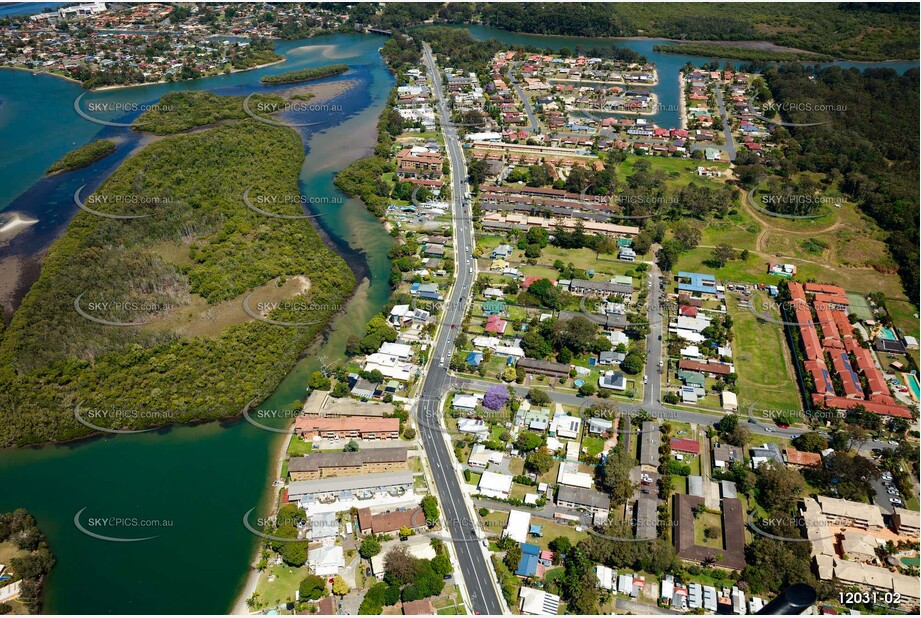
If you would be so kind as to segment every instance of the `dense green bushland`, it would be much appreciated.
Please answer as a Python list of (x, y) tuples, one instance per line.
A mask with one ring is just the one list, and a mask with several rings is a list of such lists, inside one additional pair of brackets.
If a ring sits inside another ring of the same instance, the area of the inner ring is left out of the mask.
[(722, 58), (729, 58), (757, 62), (788, 62), (804, 60), (809, 61), (823, 61), (832, 60), (831, 56), (807, 52), (766, 50), (746, 47), (701, 43), (675, 43), (675, 44), (654, 45), (654, 51), (662, 53), (682, 54)]
[(342, 64), (330, 65), (312, 68), (308, 68), (286, 72), (276, 75), (269, 75), (261, 78), (261, 82), (268, 85), (287, 84), (305, 82), (341, 74), (348, 70), (348, 65)]
[(67, 153), (60, 159), (50, 166), (46, 171), (47, 174), (70, 171), (76, 169), (88, 166), (97, 161), (100, 160), (115, 151), (116, 145), (114, 141), (100, 138)]
[[(221, 96), (205, 91), (181, 91), (169, 93), (163, 96), (157, 105), (146, 111), (133, 122), (133, 129), (160, 135), (168, 135), (227, 120), (241, 120), (249, 117), (244, 106), (244, 96)], [(254, 94), (246, 104), (252, 113), (264, 117), (283, 106), (287, 100), (277, 95), (269, 94)]]
[[(836, 67), (818, 69), (794, 64), (765, 68), (764, 76), (775, 99), (781, 106), (788, 121), (799, 123), (826, 122), (818, 126), (794, 126), (779, 128), (775, 132), (783, 154), (767, 162), (774, 172), (786, 177), (795, 170), (825, 173), (828, 185), (836, 185), (858, 203), (859, 207), (889, 233), (888, 244), (909, 299), (917, 305), (919, 297), (919, 145), (918, 141), (919, 71), (915, 68), (902, 75), (890, 69), (846, 70)], [(808, 106), (812, 111), (800, 109)]]
[[(74, 419), (74, 408), (137, 411), (114, 422), (96, 418), (93, 423), (135, 429), (153, 424), (222, 418), (237, 414), (248, 401), (267, 397), (318, 333), (354, 290), (354, 276), (342, 259), (326, 247), (308, 220), (285, 220), (262, 216), (244, 206), (241, 193), (252, 186), (251, 195), (296, 195), (297, 178), (305, 154), (297, 132), (247, 119), (192, 134), (176, 135), (153, 143), (125, 162), (97, 192), (94, 208), (120, 214), (150, 214), (146, 219), (116, 220), (79, 212), (68, 230), (49, 250), (40, 275), (0, 339), (0, 445), (33, 443), (82, 437), (91, 431)], [(182, 315), (196, 295), (209, 303), (240, 302), (250, 291), (277, 278), (303, 274), (310, 278), (310, 292), (296, 297), (299, 306), (271, 311), (270, 318), (290, 322), (313, 322), (307, 327), (282, 327), (254, 320), (224, 328), (217, 337), (192, 336), (157, 326), (160, 312)], [(92, 302), (120, 302), (123, 308), (96, 308), (92, 316), (121, 322), (154, 321), (144, 328), (107, 326), (87, 320), (76, 312), (73, 300), (82, 293), (81, 306), (89, 312)], [(113, 201), (120, 196), (136, 196), (138, 203), (129, 200)], [(299, 213), (297, 205), (287, 205), (288, 214)]]
[(847, 59), (861, 60), (918, 59), (919, 39), (918, 11), (916, 5), (888, 3), (671, 3), (621, 3), (489, 3), (482, 8), (480, 16), (484, 24), (512, 31), (542, 34), (597, 37), (647, 36), (700, 41), (763, 40), (781, 45)]

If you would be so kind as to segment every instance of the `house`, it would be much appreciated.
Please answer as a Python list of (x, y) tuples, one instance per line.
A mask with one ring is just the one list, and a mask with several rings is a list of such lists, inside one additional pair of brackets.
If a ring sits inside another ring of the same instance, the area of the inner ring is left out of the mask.
[(542, 590), (525, 587), (521, 587), (519, 594), (520, 602), (519, 609), (522, 614), (531, 615), (557, 615), (559, 610), (560, 600), (560, 596)]
[(692, 455), (700, 455), (700, 444), (697, 440), (682, 438), (673, 438), (670, 440), (671, 450), (674, 452), (684, 453)]
[(481, 419), (459, 418), (457, 421), (458, 432), (466, 434), (472, 434), (476, 436), (480, 436), (485, 437), (489, 435), (489, 426)]
[(719, 550), (697, 544), (695, 532), (696, 519), (693, 513), (696, 507), (705, 503), (703, 498), (686, 494), (674, 494), (673, 516), (675, 528), (672, 534), (677, 556), (684, 560), (700, 564), (712, 561), (715, 565), (732, 570), (742, 570), (746, 565), (744, 550), (745, 515), (743, 505), (739, 499), (725, 498), (721, 500), (721, 505), (723, 536), (723, 548)]
[(775, 442), (766, 443), (759, 447), (753, 447), (751, 450), (751, 467), (754, 469), (763, 464), (769, 461), (773, 461), (782, 465), (785, 464), (779, 447)]
[(507, 259), (513, 252), (515, 248), (508, 244), (501, 244), (492, 251), (491, 256), (494, 259)]
[(517, 366), (523, 368), (527, 373), (544, 375), (555, 378), (569, 378), (570, 365), (543, 360), (522, 358), (517, 361)]
[(507, 322), (499, 317), (499, 315), (493, 314), (487, 318), (484, 328), (485, 332), (495, 334), (503, 334), (505, 331), (507, 326)]
[(788, 466), (800, 469), (817, 467), (821, 465), (822, 459), (821, 454), (801, 451), (791, 447), (787, 447), (783, 449), (783, 457)]
[(475, 410), (479, 402), (480, 398), (475, 395), (469, 394), (455, 394), (452, 400), (452, 407), (456, 410), (471, 411), (471, 412)]
[(744, 450), (740, 447), (729, 445), (718, 445), (712, 449), (712, 458), (714, 467), (722, 469), (727, 468), (737, 461), (744, 461)]
[(322, 418), (298, 416), (295, 423), (295, 434), (305, 439), (318, 441), (323, 439), (332, 440), (353, 439), (372, 440), (399, 439), (399, 418), (384, 418), (360, 416), (332, 418)]
[(308, 551), (308, 555), (307, 564), (314, 574), (323, 577), (330, 577), (339, 573), (345, 566), (345, 560), (342, 545), (323, 545), (319, 547)]
[(430, 598), (423, 599), (402, 603), (402, 611), (403, 615), (435, 615), (436, 611)]
[(370, 509), (366, 507), (358, 510), (358, 521), (359, 531), (364, 534), (387, 534), (396, 532), (405, 527), (411, 530), (420, 530), (426, 528), (428, 523), (423, 510), (419, 507), (386, 512), (372, 515)]
[(578, 462), (567, 461), (560, 463), (558, 470), (557, 483), (561, 486), (568, 486), (589, 489), (593, 486), (593, 478), (592, 474), (579, 471), (579, 466)]
[(852, 527), (873, 532), (881, 532), (885, 527), (880, 508), (875, 505), (861, 503), (819, 495), (816, 499), (822, 514), (826, 517), (831, 524)]
[(578, 296), (610, 296), (627, 297), (632, 295), (633, 289), (632, 284), (621, 282), (610, 282), (576, 279), (570, 281), (569, 288), (571, 293)]
[(471, 452), (467, 462), (470, 467), (485, 469), (489, 463), (501, 464), (503, 457), (502, 453), (492, 450), (487, 449), (482, 443), (476, 443), (471, 448)]
[(566, 439), (578, 439), (581, 435), (582, 419), (564, 414), (557, 413), (554, 417), (550, 425), (550, 435)]
[(407, 464), (408, 451), (407, 447), (387, 447), (360, 450), (355, 452), (328, 452), (312, 453), (299, 457), (290, 457), (288, 464), (288, 470), (291, 480), (301, 481), (336, 477), (395, 472), (405, 469)]
[(917, 539), (921, 533), (921, 514), (917, 511), (912, 511), (902, 508), (896, 507), (892, 516), (892, 522), (894, 530), (900, 535)]
[(616, 572), (610, 568), (603, 565), (597, 565), (595, 568), (595, 573), (599, 583), (598, 584), (602, 589), (613, 591), (616, 586)]
[(479, 481), (477, 488), (478, 493), (485, 496), (504, 500), (508, 498), (513, 480), (512, 476), (492, 472), (488, 471), (484, 471)]
[(373, 398), (376, 391), (376, 385), (365, 378), (358, 378), (354, 383), (350, 391), (351, 396), (365, 399), (369, 399)]
[(599, 377), (598, 384), (599, 388), (621, 391), (626, 391), (626, 379), (623, 373), (616, 371), (606, 371)]
[(397, 343), (383, 342), (378, 351), (379, 353), (396, 357), (402, 360), (407, 360), (411, 359), (413, 355), (413, 351), (410, 345)]
[(544, 570), (539, 562), (540, 548), (536, 545), (528, 543), (520, 543), (522, 555), (514, 575), (524, 578), (533, 577), (542, 579)]
[(721, 398), (721, 405), (723, 410), (732, 411), (738, 411), (738, 401), (736, 393), (732, 392), (725, 388), (720, 394)]
[(733, 373), (734, 369), (732, 365), (718, 362), (703, 362), (687, 359), (682, 359), (678, 361), (678, 369), (689, 371), (694, 371), (701, 372), (712, 377), (723, 377)]
[(717, 295), (717, 286), (714, 275), (697, 273), (682, 271), (678, 273), (678, 288), (679, 292), (686, 292), (699, 295)]
[(339, 523), (337, 513), (332, 512), (314, 514), (310, 519), (311, 525), (309, 535), (310, 540), (319, 540), (327, 538), (336, 537), (339, 533)]
[(503, 536), (506, 536), (520, 543), (526, 542), (530, 525), (531, 515), (530, 513), (513, 509), (510, 510), (506, 526), (503, 532)]
[(639, 463), (643, 472), (650, 473), (656, 472), (659, 466), (659, 449), (661, 442), (660, 433), (657, 423), (650, 421), (645, 421), (642, 426), (642, 431), (636, 436), (640, 443)]
[(588, 419), (587, 426), (589, 434), (602, 434), (606, 432), (610, 432), (613, 428), (613, 421), (595, 417)]
[(592, 514), (600, 520), (606, 520), (610, 511), (610, 497), (604, 493), (582, 488), (564, 486), (559, 488), (556, 501), (558, 506), (576, 510), (583, 510)]
[(385, 496), (400, 497), (412, 496), (414, 484), (412, 471), (390, 473), (372, 474), (357, 476), (329, 478), (303, 481), (291, 481), (288, 486), (288, 500), (309, 506), (319, 502), (328, 505), (338, 501), (346, 505), (358, 500), (372, 499)]
[(637, 539), (653, 539), (657, 538), (658, 522), (659, 518), (657, 512), (658, 505), (657, 500), (654, 495), (650, 494), (641, 494), (635, 505), (634, 528)]

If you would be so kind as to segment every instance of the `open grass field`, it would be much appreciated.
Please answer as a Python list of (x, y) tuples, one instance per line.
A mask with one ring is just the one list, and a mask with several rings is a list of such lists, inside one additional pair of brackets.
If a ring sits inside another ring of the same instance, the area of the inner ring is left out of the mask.
[(261, 601), (271, 606), (281, 603), (294, 600), (300, 582), (311, 572), (307, 566), (293, 567), (286, 565), (275, 565), (267, 568), (260, 577), (256, 589)]
[(715, 179), (696, 176), (697, 167), (702, 166), (726, 170), (730, 167), (728, 163), (714, 162), (707, 162), (689, 159), (653, 156), (628, 155), (623, 162), (617, 165), (615, 169), (619, 179), (623, 181), (629, 176), (633, 174), (636, 162), (641, 159), (649, 163), (653, 172), (661, 171), (666, 174), (666, 184), (669, 189), (675, 189), (687, 185), (692, 182), (700, 186), (717, 187), (725, 182), (724, 178)]
[[(750, 404), (757, 401), (757, 409), (788, 410), (802, 410), (794, 370), (789, 360), (789, 355), (782, 326), (761, 320), (747, 309), (738, 307), (737, 298), (731, 294), (727, 300), (728, 310), (733, 322), (733, 359), (738, 377), (740, 414), (744, 414)], [(769, 304), (769, 298), (764, 292), (758, 292), (752, 298), (752, 304), (758, 310)]]

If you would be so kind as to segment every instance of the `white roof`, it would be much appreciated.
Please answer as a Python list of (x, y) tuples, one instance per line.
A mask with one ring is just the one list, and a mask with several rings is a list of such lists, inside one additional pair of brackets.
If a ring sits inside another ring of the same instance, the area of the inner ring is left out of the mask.
[(520, 609), (523, 614), (536, 615), (556, 615), (559, 609), (560, 597), (556, 595), (548, 593), (544, 591), (525, 587), (520, 588), (521, 605)]
[(530, 524), (531, 517), (530, 513), (512, 509), (509, 513), (507, 524), (504, 531), (504, 535), (520, 543), (526, 542)]
[(308, 551), (308, 564), (314, 570), (315, 574), (320, 576), (335, 575), (345, 566), (344, 555), (342, 546), (333, 545), (331, 546), (322, 546)]
[(478, 484), (478, 489), (483, 490), (487, 490), (502, 493), (509, 493), (513, 480), (512, 476), (485, 471), (482, 475)]
[(595, 572), (599, 582), (599, 586), (608, 590), (613, 590), (615, 586), (615, 579), (616, 573), (610, 568), (603, 565), (597, 565), (595, 568)]
[(452, 406), (456, 407), (474, 409), (478, 402), (478, 398), (474, 395), (458, 394), (453, 397)]
[(488, 433), (489, 429), (485, 424), (483, 420), (462, 418), (463, 419), (458, 419), (458, 431), (462, 433)]
[(677, 318), (677, 327), (680, 329), (692, 330), (699, 333), (710, 325), (710, 320), (702, 317), (677, 316)]
[(728, 390), (723, 390), (721, 393), (722, 402), (724, 406), (727, 405), (738, 405), (738, 401), (736, 393)]
[(410, 345), (396, 343), (384, 342), (378, 351), (383, 354), (392, 355), (401, 358), (410, 358), (412, 355), (412, 349)]

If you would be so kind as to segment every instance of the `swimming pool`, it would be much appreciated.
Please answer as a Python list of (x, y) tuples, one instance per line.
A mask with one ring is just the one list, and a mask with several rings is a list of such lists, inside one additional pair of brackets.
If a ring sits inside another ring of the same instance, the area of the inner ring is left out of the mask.
[(886, 328), (881, 328), (879, 337), (888, 340), (893, 341), (898, 340), (893, 330)]
[(921, 388), (919, 388), (919, 382), (915, 374), (905, 374), (907, 379), (908, 385), (916, 400), (921, 399)]

